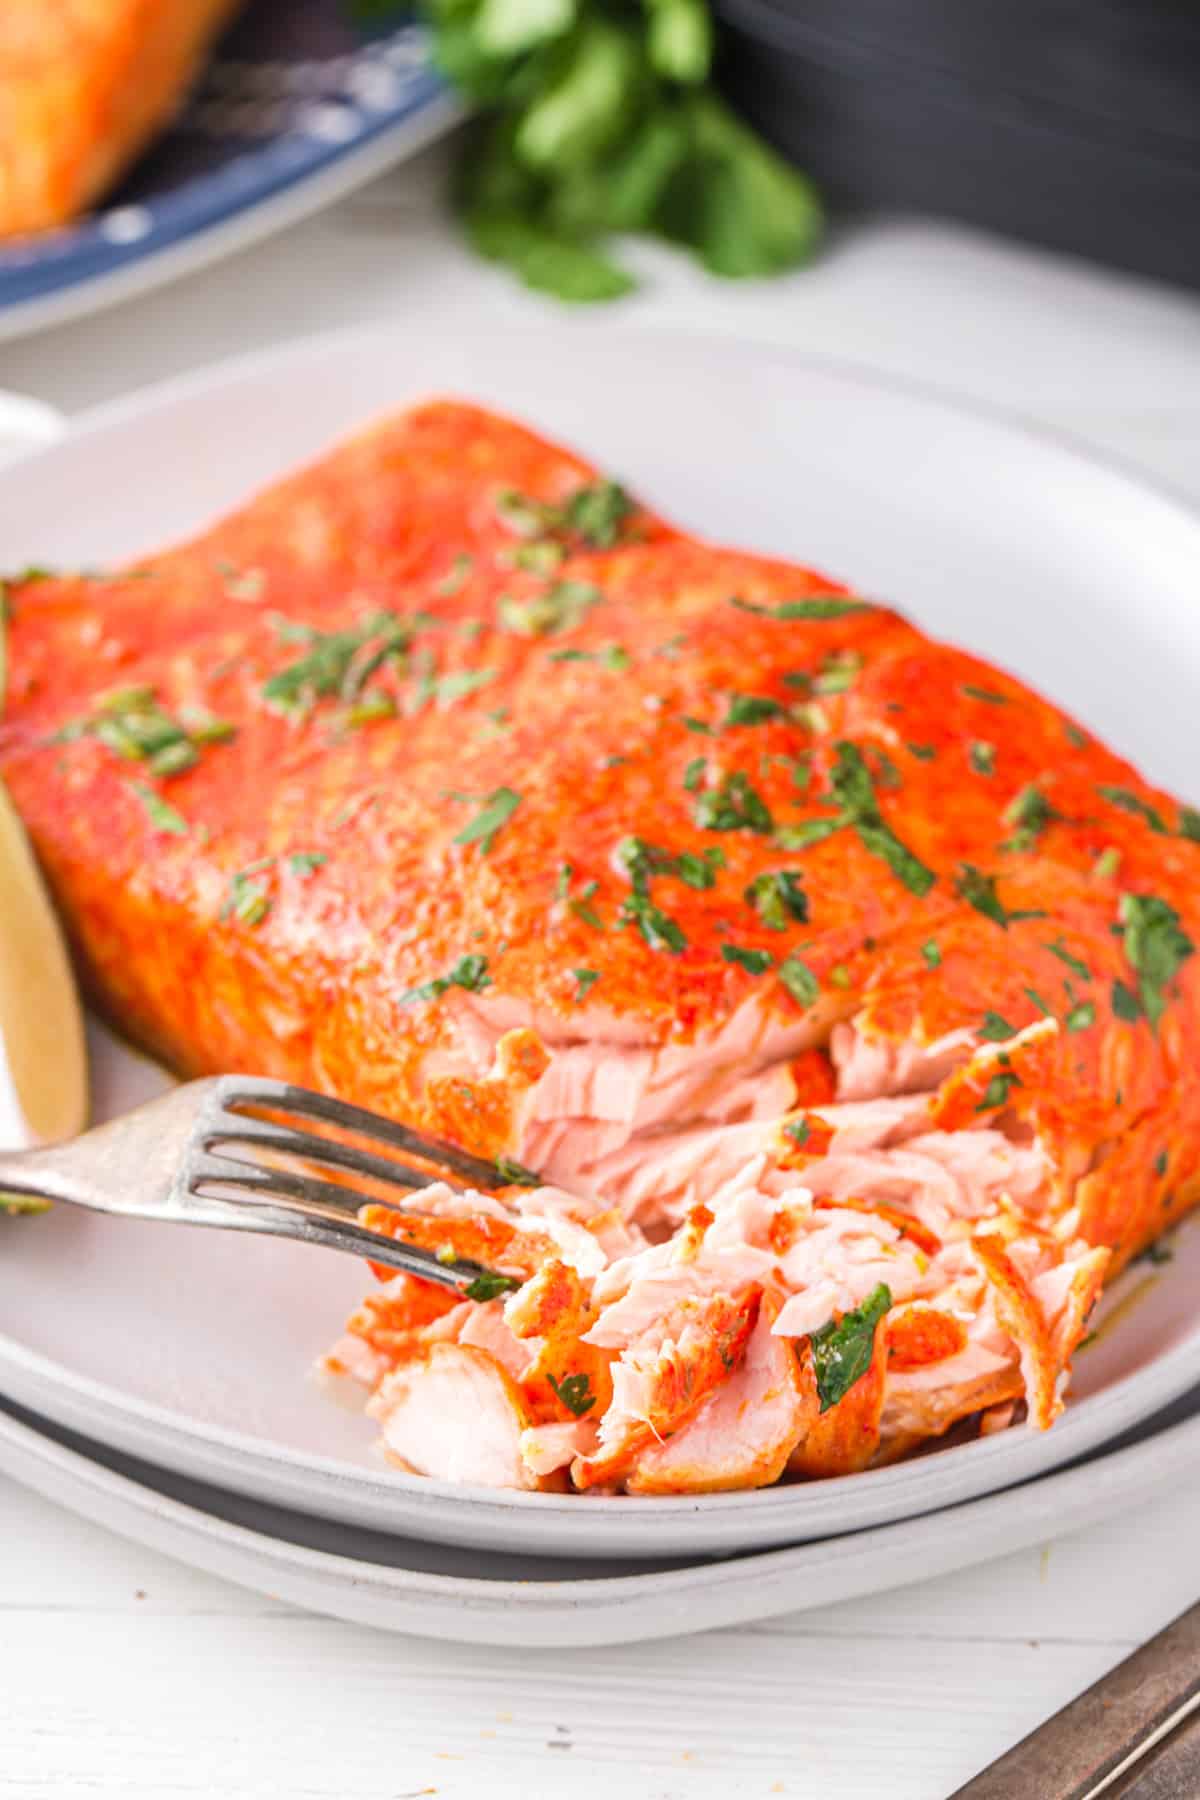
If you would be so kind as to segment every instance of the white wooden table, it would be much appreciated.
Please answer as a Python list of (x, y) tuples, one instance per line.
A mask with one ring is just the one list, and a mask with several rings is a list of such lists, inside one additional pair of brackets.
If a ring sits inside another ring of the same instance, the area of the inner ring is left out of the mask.
[[(110, 1794), (157, 1800), (214, 1794), (224, 1800), (514, 1799), (561, 1789), (583, 1800), (617, 1791), (631, 1800), (783, 1795), (799, 1800), (938, 1800), (1200, 1594), (1199, 1490), (1167, 1492), (1150, 1510), (952, 1578), (760, 1626), (622, 1650), (505, 1654), (387, 1637), (304, 1614), (172, 1564), (0, 1483), (0, 1796), (32, 1800)], [(730, 288), (706, 282), (665, 252), (638, 251), (647, 287), (624, 307), (579, 320), (581, 333), (667, 323), (801, 345), (923, 378), (1067, 429), (1200, 497), (1200, 301), (945, 227), (893, 221), (848, 231), (817, 269), (777, 283)], [(435, 153), (260, 249), (101, 317), (0, 349), (0, 385), (25, 390), (70, 412), (193, 365), (290, 335), (370, 318), (540, 317), (543, 306), (464, 254), (438, 212), (442, 159)], [(1151, 704), (1152, 671), (1145, 672), (1135, 703)]]

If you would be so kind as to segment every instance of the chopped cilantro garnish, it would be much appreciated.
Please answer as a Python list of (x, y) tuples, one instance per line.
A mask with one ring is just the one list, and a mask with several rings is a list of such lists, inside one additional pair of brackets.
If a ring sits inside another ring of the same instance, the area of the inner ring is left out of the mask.
[(549, 1384), (560, 1401), (575, 1417), (582, 1417), (595, 1405), (596, 1397), (590, 1389), (589, 1375), (585, 1372), (578, 1372), (558, 1380), (550, 1373), (547, 1377)]
[(510, 1293), (522, 1285), (519, 1278), (488, 1270), (476, 1277), (462, 1289), (466, 1298), (481, 1303), (487, 1303), (506, 1293)]
[(289, 855), (287, 859), (289, 866), (293, 872), (301, 876), (306, 876), (312, 873), (324, 865), (328, 859), (326, 853), (312, 852), (296, 852)]
[(757, 911), (764, 925), (773, 930), (782, 931), (792, 922), (806, 922), (809, 915), (808, 900), (803, 888), (801, 875), (791, 871), (781, 870), (764, 872), (755, 878), (745, 890), (744, 897)]
[(682, 715), (680, 721), (686, 729), (696, 734), (711, 735), (713, 730), (711, 725), (697, 718), (687, 715)]
[(719, 786), (698, 795), (694, 811), (695, 823), (703, 829), (715, 831), (748, 830), (764, 834), (771, 833), (774, 823), (769, 809), (744, 773), (734, 772), (724, 777)]
[(518, 635), (533, 637), (555, 634), (574, 628), (582, 619), (590, 608), (604, 600), (603, 592), (592, 583), (573, 580), (554, 581), (542, 594), (524, 598), (502, 595), (499, 604), (499, 619), (504, 628)]
[(1069, 952), (1060, 939), (1054, 942), (1044, 942), (1043, 947), (1052, 954), (1076, 975), (1080, 980), (1091, 981), (1091, 972), (1087, 964)]
[(962, 689), (963, 693), (972, 698), (988, 704), (1001, 706), (1009, 704), (1009, 697), (990, 689), (973, 684), (964, 684)]
[(764, 973), (773, 966), (773, 956), (767, 951), (743, 947), (724, 942), (721, 946), (722, 959), (745, 969), (750, 973), (756, 975)]
[(1158, 811), (1133, 791), (1119, 786), (1100, 784), (1097, 790), (1109, 803), (1127, 813), (1141, 818), (1156, 833), (1167, 834), (1167, 826)]
[(977, 1035), (988, 1041), (1001, 1042), (1016, 1036), (1016, 1028), (997, 1012), (989, 1010), (985, 1014)]
[(408, 1004), (416, 1000), (427, 1000), (439, 998), (451, 987), (460, 987), (470, 992), (480, 992), (491, 983), (486, 956), (476, 953), (462, 956), (444, 976), (435, 977), (400, 996), (399, 1004)]
[(483, 667), (472, 669), (462, 669), (431, 678), (430, 687), (432, 696), (442, 705), (451, 705), (457, 700), (477, 691), (495, 680), (499, 673), (496, 667)]
[(447, 573), (435, 584), (434, 593), (440, 597), (452, 597), (460, 591), (470, 576), (473, 568), (473, 558), (465, 552), (459, 552), (454, 558)]
[(1112, 1009), (1115, 1016), (1126, 1022), (1136, 1022), (1141, 1015), (1141, 1005), (1137, 995), (1129, 986), (1120, 980), (1116, 980), (1113, 984), (1111, 998)]
[(1045, 1017), (1052, 1016), (1053, 1009), (1049, 1006), (1035, 988), (1031, 986), (1025, 986), (1022, 991)]
[(1108, 846), (1098, 857), (1093, 868), (1093, 874), (1097, 879), (1106, 880), (1114, 879), (1120, 870), (1121, 860), (1121, 852), (1114, 846)]
[(792, 953), (779, 965), (778, 974), (780, 980), (792, 998), (805, 1007), (813, 1006), (819, 995), (819, 983), (809, 966), (798, 956)]
[(1160, 1179), (1166, 1174), (1169, 1160), (1167, 1151), (1163, 1149), (1157, 1154), (1153, 1163), (1154, 1174)]
[(930, 761), (935, 759), (937, 754), (936, 746), (912, 742), (907, 742), (905, 747), (914, 758), (921, 761)]
[(698, 756), (689, 761), (685, 769), (683, 777), (683, 785), (686, 791), (694, 793), (699, 789), (704, 776), (706, 765), (706, 757)]
[(205, 713), (184, 709), (177, 720), (158, 703), (154, 689), (143, 685), (112, 690), (98, 698), (89, 717), (69, 723), (56, 733), (54, 741), (64, 742), (91, 735), (125, 761), (145, 763), (152, 774), (165, 778), (184, 772), (198, 764), (200, 746), (227, 741), (236, 734), (233, 727)]
[(844, 693), (851, 687), (862, 666), (862, 655), (850, 648), (829, 653), (824, 660), (820, 672), (813, 681), (813, 690), (820, 695), (828, 695)]
[(1185, 960), (1193, 954), (1194, 944), (1181, 928), (1178, 913), (1166, 901), (1151, 895), (1126, 893), (1122, 896), (1120, 906), (1126, 956), (1138, 975), (1138, 991), (1142, 1008), (1151, 1025), (1156, 1027), (1166, 1007), (1165, 992)]
[(835, 620), (872, 610), (870, 603), (847, 596), (825, 594), (769, 605), (751, 602), (736, 596), (731, 597), (731, 604), (742, 610), (781, 621), (810, 620), (814, 621)]
[(508, 787), (499, 787), (486, 798), (482, 809), (475, 818), (455, 836), (454, 843), (465, 845), (479, 841), (482, 855), (489, 854), (500, 830), (514, 814), (521, 802), (521, 795)]
[(327, 633), (285, 619), (276, 622), (281, 635), (309, 646), (306, 654), (268, 679), (260, 692), (268, 708), (287, 717), (300, 718), (310, 712), (318, 699), (337, 695), (349, 703), (359, 698), (369, 678), (385, 663), (403, 657), (412, 641), (412, 623), (387, 610), (370, 615), (358, 627)]
[(504, 1184), (532, 1187), (537, 1187), (541, 1182), (541, 1176), (518, 1161), (506, 1155), (501, 1155), (495, 1159), (497, 1172), (500, 1179)]
[(1077, 727), (1072, 721), (1064, 719), (1063, 724), (1064, 734), (1071, 745), (1076, 748), (1085, 748), (1089, 741), (1086, 734)]
[(891, 1307), (892, 1295), (886, 1284), (879, 1283), (859, 1307), (828, 1323), (809, 1335), (820, 1410), (822, 1414), (838, 1403), (869, 1370), (873, 1359), (876, 1328)]
[(727, 715), (723, 722), (726, 727), (755, 725), (785, 716), (787, 709), (777, 700), (768, 696), (749, 694), (735, 694), (730, 697)]
[(611, 548), (618, 540), (624, 523), (634, 510), (633, 502), (619, 485), (611, 481), (599, 481), (579, 488), (562, 503), (541, 502), (508, 489), (497, 498), (497, 510), (508, 525), (520, 535), (528, 537), (577, 536), (593, 548)]
[(791, 1139), (799, 1148), (803, 1148), (807, 1143), (811, 1134), (811, 1127), (806, 1116), (793, 1120), (783, 1127), (783, 1134)]
[(928, 967), (933, 968), (940, 967), (942, 960), (942, 953), (936, 940), (931, 938), (921, 946), (921, 954)]
[(187, 821), (152, 788), (146, 784), (135, 782), (129, 784), (131, 790), (140, 801), (149, 821), (156, 833), (177, 836), (187, 836), (189, 829)]
[(1090, 1000), (1076, 1003), (1066, 1014), (1065, 1025), (1068, 1032), (1077, 1032), (1089, 1028), (1094, 1024), (1096, 1016), (1095, 1006)]
[(1184, 806), (1180, 811), (1178, 835), (1192, 841), (1200, 842), (1200, 811), (1190, 807)]
[(600, 972), (589, 968), (575, 968), (573, 972), (577, 985), (577, 998), (582, 1001), (591, 989), (600, 978)]
[(1008, 1102), (1011, 1088), (1022, 1085), (1017, 1074), (1010, 1070), (996, 1073), (990, 1078), (976, 1111), (980, 1112), (992, 1110), (1005, 1106)]
[(1033, 849), (1042, 833), (1050, 823), (1062, 817), (1036, 786), (1030, 783), (1018, 793), (1003, 815), (1004, 821), (1015, 828), (1013, 837), (1001, 848), (1025, 852)]
[(665, 950), (673, 954), (680, 954), (687, 946), (686, 936), (678, 923), (652, 902), (648, 895), (635, 892), (623, 902), (620, 913), (620, 923), (636, 925), (646, 943), (654, 950)]
[(807, 848), (828, 838), (849, 822), (845, 814), (829, 817), (816, 817), (780, 827), (775, 831), (775, 842), (782, 848), (792, 852)]
[(916, 895), (924, 896), (936, 882), (936, 875), (905, 846), (882, 818), (869, 769), (857, 745), (844, 740), (836, 745), (836, 763), (830, 778), (832, 788), (865, 848), (888, 864), (893, 873)]
[(968, 754), (970, 765), (974, 772), (985, 777), (994, 777), (996, 747), (987, 741), (977, 740), (970, 744)]
[(976, 910), (1003, 928), (1016, 920), (1045, 917), (1043, 909), (1024, 909), (1008, 910), (998, 897), (995, 876), (985, 874), (970, 864), (962, 864), (955, 880), (955, 892)]
[(264, 858), (231, 876), (228, 892), (220, 911), (220, 918), (225, 919), (231, 916), (250, 926), (258, 926), (271, 911), (272, 901), (264, 886), (254, 877), (270, 865), (272, 859)]

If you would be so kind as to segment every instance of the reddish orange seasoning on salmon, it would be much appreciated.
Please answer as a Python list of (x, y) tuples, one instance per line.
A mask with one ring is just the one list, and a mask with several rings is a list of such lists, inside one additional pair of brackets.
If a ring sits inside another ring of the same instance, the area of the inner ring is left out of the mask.
[[(1101, 1281), (1196, 1202), (1200, 1146), (1200, 820), (1029, 688), (810, 569), (700, 542), (661, 520), (580, 458), (472, 405), (438, 400), (372, 428), (192, 540), (109, 576), (31, 575), (8, 583), (8, 702), (0, 727), (0, 771), (28, 826), (97, 1003), (180, 1074), (254, 1070), (337, 1094), (502, 1159), (497, 1197), (425, 1192), (419, 1221), (369, 1214), (398, 1235), (487, 1257), (530, 1287), (506, 1302), (425, 1303), (389, 1277), (328, 1364), (367, 1383), (390, 1455), (426, 1473), (524, 1486), (617, 1485), (647, 1493), (837, 1474), (897, 1455), (964, 1418), (1053, 1420)], [(824, 1369), (821, 1346), (835, 1329), (855, 1350)]]

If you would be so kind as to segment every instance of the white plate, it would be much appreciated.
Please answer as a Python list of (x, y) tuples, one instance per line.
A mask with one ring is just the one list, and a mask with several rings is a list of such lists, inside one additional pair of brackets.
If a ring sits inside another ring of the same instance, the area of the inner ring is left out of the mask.
[[(686, 524), (758, 548), (810, 559), (905, 607), (926, 625), (1014, 668), (1067, 704), (1164, 782), (1194, 796), (1191, 718), (1200, 684), (1200, 521), (1181, 504), (1057, 441), (869, 373), (720, 342), (595, 329), (585, 323), (552, 330), (441, 334), (436, 327), (362, 332), (306, 342), (162, 387), (91, 416), (65, 441), (0, 474), (0, 567), (29, 561), (93, 564), (190, 530), (264, 480), (380, 409), (451, 390), (504, 407), (576, 444)], [(826, 1536), (947, 1506), (1047, 1471), (1143, 1419), (1200, 1378), (1200, 1231), (1184, 1231), (1176, 1263), (1154, 1274), (1154, 1298), (1080, 1358), (1074, 1404), (1046, 1437), (1022, 1429), (851, 1478), (750, 1494), (650, 1500), (536, 1496), (457, 1488), (388, 1472), (371, 1461), (368, 1426), (307, 1386), (303, 1373), (364, 1286), (355, 1264), (288, 1245), (195, 1235), (63, 1213), (7, 1232), (0, 1267), (0, 1387), (44, 1415), (187, 1475), (346, 1522), (489, 1549), (600, 1556), (728, 1551)], [(96, 1069), (111, 1108), (139, 1067), (108, 1052)]]
[(1154, 1423), (1158, 1429), (1121, 1449), (1010, 1491), (923, 1518), (803, 1546), (704, 1563), (622, 1565), (483, 1555), (326, 1523), (202, 1486), (115, 1455), (79, 1438), (57, 1441), (54, 1428), (0, 1411), (0, 1470), (45, 1496), (152, 1549), (300, 1607), (379, 1628), (456, 1641), (518, 1648), (599, 1646), (680, 1635), (837, 1603), (965, 1568), (1145, 1503), (1200, 1468), (1200, 1392)]

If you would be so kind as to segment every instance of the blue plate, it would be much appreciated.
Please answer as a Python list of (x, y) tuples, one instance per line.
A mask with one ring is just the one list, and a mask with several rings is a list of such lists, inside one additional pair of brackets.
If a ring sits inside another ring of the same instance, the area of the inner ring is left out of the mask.
[(432, 65), (428, 33), (410, 20), (374, 30), (355, 27), (351, 0), (254, 0), (222, 40), (175, 124), (155, 143), (101, 210), (66, 228), (0, 243), (0, 336), (12, 335), (107, 303), (215, 258), (322, 205), (425, 143), (457, 118), (459, 109)]

